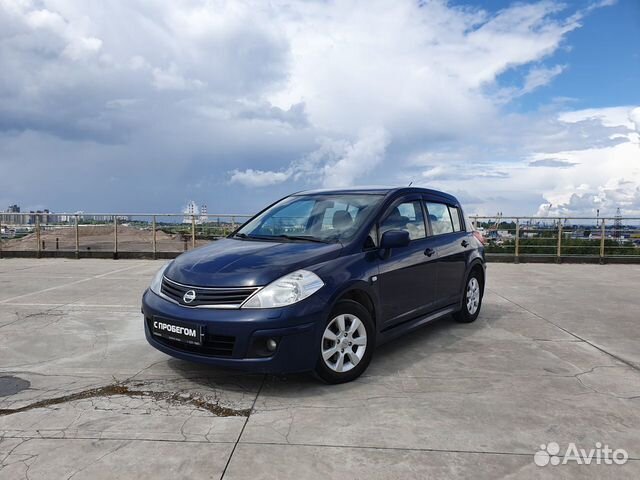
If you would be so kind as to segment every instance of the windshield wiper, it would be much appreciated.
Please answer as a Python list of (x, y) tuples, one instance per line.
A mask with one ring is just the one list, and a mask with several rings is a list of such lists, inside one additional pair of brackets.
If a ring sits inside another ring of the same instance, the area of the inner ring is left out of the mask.
[(241, 233), (237, 233), (232, 236), (243, 239), (270, 240), (282, 239), (293, 240), (302, 240), (307, 241), (327, 244), (332, 242), (314, 237), (309, 236), (295, 235), (289, 235), (285, 234), (277, 235), (257, 235)]
[(275, 236), (272, 238), (283, 238), (291, 240), (302, 240), (314, 242), (319, 243), (332, 243), (327, 240), (320, 239), (315, 237), (298, 235), (292, 235), (283, 234)]
[(250, 235), (244, 233), (237, 233), (233, 235), (234, 239), (235, 237), (243, 239), (251, 239), (264, 240), (268, 240), (273, 238), (275, 237), (271, 236)]

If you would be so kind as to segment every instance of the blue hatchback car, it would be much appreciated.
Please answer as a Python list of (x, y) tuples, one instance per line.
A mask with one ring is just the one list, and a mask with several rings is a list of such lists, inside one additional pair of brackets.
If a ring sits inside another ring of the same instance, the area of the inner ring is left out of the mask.
[(479, 314), (485, 282), (485, 266), (483, 240), (465, 220), (461, 206), (454, 196), (433, 190), (409, 187), (388, 189), (370, 188), (312, 191), (293, 194), (267, 207), (228, 237), (183, 254), (160, 269), (142, 298), (146, 338), (153, 347), (174, 357), (226, 367), (237, 367), (270, 373), (313, 372), (327, 383), (343, 383), (357, 378), (367, 368), (378, 345), (449, 313), (459, 322), (473, 322)]

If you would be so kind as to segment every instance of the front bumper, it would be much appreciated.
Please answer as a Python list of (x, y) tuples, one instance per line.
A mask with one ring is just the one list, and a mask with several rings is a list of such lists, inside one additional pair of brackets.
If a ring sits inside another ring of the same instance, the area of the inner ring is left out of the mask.
[[(155, 348), (167, 354), (180, 359), (226, 367), (244, 369), (257, 372), (278, 374), (308, 371), (314, 369), (318, 358), (320, 340), (329, 311), (327, 305), (320, 296), (315, 295), (296, 304), (286, 307), (274, 309), (212, 309), (184, 307), (173, 303), (147, 290), (142, 297), (142, 310), (145, 318), (144, 325), (147, 341)], [(155, 317), (170, 320), (186, 321), (205, 328), (205, 343), (202, 347), (177, 343), (151, 334), (149, 323)], [(277, 350), (269, 357), (259, 357), (252, 354), (252, 344), (266, 337), (279, 339)], [(224, 345), (223, 351), (214, 347)]]

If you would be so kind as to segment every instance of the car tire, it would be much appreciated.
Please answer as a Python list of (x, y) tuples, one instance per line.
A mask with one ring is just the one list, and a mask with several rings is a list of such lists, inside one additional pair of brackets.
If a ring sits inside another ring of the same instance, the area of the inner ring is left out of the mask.
[(325, 324), (318, 343), (319, 354), (314, 374), (322, 381), (329, 384), (336, 384), (349, 382), (359, 377), (367, 368), (372, 358), (375, 345), (375, 326), (371, 315), (368, 310), (359, 303), (351, 300), (341, 300), (335, 306)]
[(462, 309), (452, 315), (456, 321), (460, 323), (470, 323), (476, 320), (480, 312), (484, 290), (481, 275), (477, 270), (473, 270), (466, 279), (464, 290), (464, 295), (462, 303)]

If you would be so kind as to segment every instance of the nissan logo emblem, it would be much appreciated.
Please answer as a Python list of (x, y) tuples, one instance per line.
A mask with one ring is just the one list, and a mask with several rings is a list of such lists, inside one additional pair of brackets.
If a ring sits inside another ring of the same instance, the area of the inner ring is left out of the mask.
[(196, 299), (196, 293), (194, 290), (190, 290), (186, 292), (183, 297), (183, 301), (188, 304), (192, 302)]

